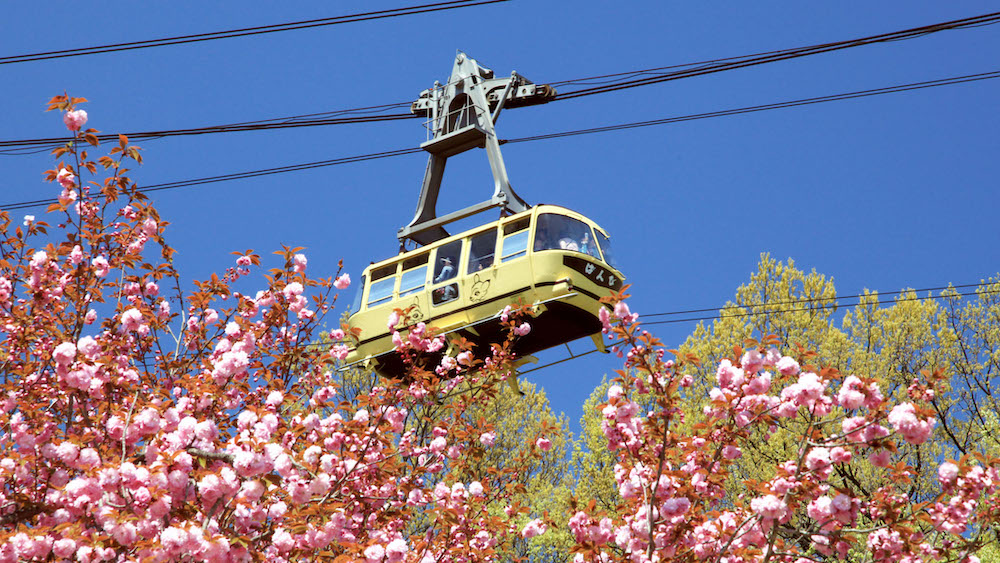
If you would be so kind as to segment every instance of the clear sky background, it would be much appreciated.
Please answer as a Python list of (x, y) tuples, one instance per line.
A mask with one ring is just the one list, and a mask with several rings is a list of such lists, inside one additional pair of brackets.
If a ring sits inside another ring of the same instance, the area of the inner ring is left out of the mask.
[[(583, 212), (611, 232), (620, 265), (633, 285), (632, 310), (649, 313), (722, 306), (748, 278), (763, 251), (833, 277), (840, 295), (977, 282), (999, 271), (1000, 79), (902, 93), (622, 131), (503, 146), (506, 163), (515, 191), (530, 203), (555, 203)], [(458, 48), (502, 76), (514, 69), (537, 84), (715, 59), (874, 35), (997, 11), (997, 2), (888, 1), (884, 2), (636, 2), (518, 0), (479, 7), (233, 39), (0, 66), (0, 141), (66, 135), (59, 115), (43, 112), (47, 99), (64, 91), (88, 98), (89, 125), (110, 133), (199, 127), (410, 101), (436, 80), (446, 81)], [(396, 230), (412, 218), (427, 157), (418, 154), (154, 193), (184, 277), (201, 279), (232, 264), (231, 251), (252, 248), (264, 255), (285, 245), (305, 246), (312, 275), (332, 275), (340, 258), (355, 278), (368, 263), (396, 254)], [(503, 112), (497, 129), (503, 139), (751, 106), (1000, 70), (1000, 24), (882, 44)], [(381, 1), (78, 3), (7, 2), (0, 26), (0, 57), (344, 15), (413, 4)], [(420, 119), (402, 121), (170, 138), (141, 142), (146, 162), (132, 174), (141, 186), (412, 147), (425, 139)], [(581, 403), (618, 360), (594, 354), (529, 375), (576, 424)], [(0, 154), (3, 187), (0, 205), (51, 197), (59, 191), (40, 177), (54, 162), (43, 154)], [(484, 152), (450, 159), (439, 210), (443, 212), (488, 198), (493, 186)], [(670, 346), (679, 345), (695, 325), (681, 322), (654, 331)], [(571, 346), (578, 354), (593, 347), (583, 340)], [(42, 215), (43, 208), (13, 213)]]

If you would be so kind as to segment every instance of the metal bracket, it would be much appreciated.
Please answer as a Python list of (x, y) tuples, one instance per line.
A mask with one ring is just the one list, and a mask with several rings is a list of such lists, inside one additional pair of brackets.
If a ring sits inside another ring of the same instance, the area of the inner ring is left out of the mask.
[[(444, 85), (436, 82), (433, 88), (423, 91), (411, 107), (411, 113), (427, 118), (428, 140), (419, 146), (430, 154), (415, 215), (412, 221), (396, 233), (402, 247), (407, 239), (425, 245), (449, 236), (443, 225), (498, 207), (504, 213), (517, 213), (529, 208), (528, 204), (517, 195), (510, 184), (495, 130), (495, 123), (504, 107), (520, 107), (548, 102), (556, 97), (556, 91), (548, 85), (536, 85), (514, 72), (507, 78), (494, 78), (493, 71), (483, 67), (462, 52), (458, 52), (449, 82)], [(494, 180), (494, 192), (489, 200), (438, 217), (436, 207), (447, 158), (474, 148), (485, 148)]]

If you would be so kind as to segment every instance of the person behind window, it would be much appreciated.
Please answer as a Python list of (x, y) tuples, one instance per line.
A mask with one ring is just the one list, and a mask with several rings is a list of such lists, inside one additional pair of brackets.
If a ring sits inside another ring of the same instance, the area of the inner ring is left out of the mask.
[(549, 239), (548, 226), (544, 223), (540, 223), (536, 231), (534, 245), (534, 250), (537, 251), (553, 248), (553, 247)]
[(566, 250), (579, 251), (579, 246), (576, 240), (567, 233), (563, 233), (559, 240), (559, 248)]
[(589, 255), (594, 256), (595, 253), (593, 247), (593, 243), (590, 239), (589, 232), (585, 230), (580, 246), (580, 251)]
[(442, 257), (441, 261), (443, 265), (438, 275), (434, 280), (434, 283), (442, 282), (455, 276), (455, 270), (452, 264), (452, 261), (450, 257)]

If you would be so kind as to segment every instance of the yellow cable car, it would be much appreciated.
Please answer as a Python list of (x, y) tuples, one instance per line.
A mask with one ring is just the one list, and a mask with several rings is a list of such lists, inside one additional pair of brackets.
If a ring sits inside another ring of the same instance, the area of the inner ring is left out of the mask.
[(423, 322), (444, 332), (456, 332), (475, 343), (480, 354), (489, 352), (489, 344), (503, 339), (498, 315), (506, 305), (519, 302), (536, 305), (540, 313), (531, 323), (532, 331), (516, 341), (513, 352), (521, 357), (589, 335), (599, 349), (603, 349), (598, 299), (620, 289), (624, 277), (614, 264), (608, 234), (587, 217), (556, 205), (540, 205), (369, 266), (364, 272), (348, 325), (361, 329), (359, 343), (348, 355), (347, 363), (370, 362), (381, 374), (398, 378), (404, 367), (394, 352), (387, 321), (394, 309), (410, 309), (403, 326)]
[[(521, 357), (589, 335), (603, 352), (599, 299), (621, 288), (623, 276), (614, 263), (607, 233), (595, 223), (577, 212), (553, 205), (528, 206), (511, 188), (494, 126), (502, 109), (543, 104), (555, 98), (557, 92), (548, 85), (536, 85), (514, 71), (508, 78), (496, 78), (491, 71), (459, 51), (449, 80), (423, 92), (411, 106), (412, 113), (427, 118), (428, 140), (420, 145), (430, 155), (414, 219), (397, 233), (401, 254), (366, 267), (348, 325), (360, 330), (359, 342), (347, 355), (347, 365), (363, 363), (392, 378), (403, 375), (402, 359), (395, 354), (387, 322), (394, 309), (409, 310), (403, 327), (422, 322), (445, 333), (457, 333), (476, 344), (479, 356), (489, 353), (490, 343), (504, 340), (499, 315), (506, 305), (521, 303), (534, 306), (539, 314), (531, 321), (532, 330), (515, 341), (513, 352)], [(487, 201), (437, 217), (436, 205), (447, 158), (474, 148), (485, 148), (494, 180), (494, 195)], [(502, 211), (500, 219), (456, 235), (448, 235), (445, 225), (497, 207)], [(407, 242), (421, 246), (405, 252)]]

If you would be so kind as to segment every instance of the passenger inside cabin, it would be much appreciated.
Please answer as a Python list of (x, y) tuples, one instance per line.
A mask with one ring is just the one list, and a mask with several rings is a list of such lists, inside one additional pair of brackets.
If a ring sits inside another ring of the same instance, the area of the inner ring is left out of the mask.
[(455, 269), (452, 263), (452, 259), (449, 257), (445, 257), (441, 258), (442, 265), (439, 274), (434, 279), (434, 283), (438, 283), (450, 279), (455, 276)]
[(544, 223), (540, 223), (536, 231), (534, 242), (534, 250), (536, 251), (549, 249), (554, 247), (553, 246), (550, 241), (549, 233), (547, 225)]

